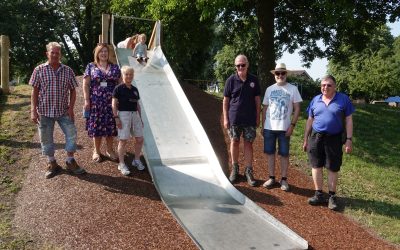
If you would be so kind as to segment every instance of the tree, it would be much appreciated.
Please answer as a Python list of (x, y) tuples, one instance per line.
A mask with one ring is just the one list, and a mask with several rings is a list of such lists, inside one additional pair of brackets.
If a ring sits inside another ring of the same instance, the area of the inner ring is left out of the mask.
[(24, 76), (22, 80), (26, 80), (26, 79), (38, 62), (45, 60), (45, 45), (48, 40), (56, 40), (56, 36), (53, 31), (53, 24), (50, 15), (51, 10), (45, 8), (37, 1), (25, 1), (19, 0), (15, 1), (8, 0), (0, 2), (0, 8), (2, 11), (2, 15), (0, 15), (0, 33), (10, 36), (10, 66), (11, 76), (18, 75)]
[[(250, 14), (256, 16), (258, 23), (258, 42), (259, 46), (258, 74), (263, 88), (265, 89), (268, 83), (273, 83), (271, 76), (267, 72), (275, 66), (275, 60), (283, 51), (294, 52), (297, 48), (304, 62), (307, 67), (313, 59), (322, 57), (335, 58), (339, 60), (343, 58), (337, 51), (342, 43), (348, 44), (353, 51), (361, 51), (365, 46), (365, 42), (369, 40), (368, 33), (376, 27), (384, 24), (388, 15), (390, 15), (390, 20), (394, 21), (399, 16), (400, 2), (396, 0), (386, 1), (376, 1), (372, 0), (360, 1), (354, 1), (340, 0), (336, 1), (324, 0), (299, 0), (295, 1), (287, 0), (274, 1), (254, 0), (243, 1), (239, 0), (197, 0), (198, 6), (202, 11), (203, 16), (212, 16), (222, 19), (227, 16), (238, 16), (231, 21), (240, 23), (240, 16)], [(322, 41), (324, 48), (318, 46), (317, 41)], [(236, 34), (246, 32), (245, 30), (235, 30)]]
[(320, 84), (319, 78), (315, 81), (312, 80), (301, 76), (293, 76), (289, 74), (287, 80), (289, 82), (293, 84), (297, 85), (298, 88), (300, 93), (303, 100), (310, 100), (316, 95), (321, 93)]
[(206, 19), (200, 20), (201, 12), (196, 6), (196, 2), (188, 0), (171, 1), (157, 0), (151, 0), (121, 1), (115, 0), (111, 6), (115, 14), (125, 15), (161, 20), (162, 24), (163, 46), (164, 51), (168, 59), (178, 78), (184, 79), (187, 78), (200, 78), (203, 74), (203, 67), (207, 60), (212, 60), (210, 53), (210, 42), (213, 36), (213, 19)]
[(369, 34), (371, 38), (370, 42), (366, 43), (366, 48), (359, 52), (355, 52), (350, 49), (348, 45), (343, 44), (340, 49), (340, 54), (349, 60), (346, 61), (333, 59), (329, 62), (328, 69), (336, 77), (338, 84), (338, 88), (342, 91), (346, 92), (354, 98), (362, 98), (367, 101), (372, 100), (377, 100), (400, 93), (400, 84), (398, 80), (400, 76), (399, 72), (396, 68), (399, 64), (395, 57), (394, 39), (386, 25), (377, 28)]
[(39, 63), (45, 61), (45, 45), (51, 41), (59, 41), (63, 46), (63, 62), (71, 66), (76, 73), (81, 73), (88, 62), (93, 60), (93, 50), (98, 40), (98, 35), (100, 34), (101, 14), (109, 12), (109, 1), (103, 0), (98, 1), (88, 0), (83, 1), (49, 0), (34, 0), (26, 1), (20, 0), (12, 1), (10, 0), (0, 1), (0, 8), (2, 11), (0, 18), (0, 34), (6, 34), (10, 37), (11, 45), (11, 74), (21, 76), (26, 79), (31, 73), (34, 67)]

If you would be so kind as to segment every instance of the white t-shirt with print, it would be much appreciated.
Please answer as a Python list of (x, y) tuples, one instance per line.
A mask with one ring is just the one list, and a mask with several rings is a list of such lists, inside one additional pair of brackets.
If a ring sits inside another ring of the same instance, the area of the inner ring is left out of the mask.
[(293, 112), (293, 103), (303, 102), (297, 87), (295, 85), (288, 83), (282, 86), (281, 86), (276, 83), (266, 89), (265, 95), (262, 103), (265, 107), (267, 104), (266, 119), (264, 125), (264, 129), (282, 131), (286, 131), (290, 125), (291, 121), (291, 116)]

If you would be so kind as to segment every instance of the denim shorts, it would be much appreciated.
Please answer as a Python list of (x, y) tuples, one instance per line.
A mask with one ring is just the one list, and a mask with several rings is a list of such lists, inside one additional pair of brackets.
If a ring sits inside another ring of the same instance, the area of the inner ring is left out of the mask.
[(131, 136), (136, 137), (143, 137), (143, 126), (142, 121), (137, 111), (119, 111), (118, 114), (120, 120), (122, 125), (122, 129), (118, 129), (118, 139), (123, 140), (128, 140)]
[(62, 116), (54, 118), (41, 115), (38, 127), (39, 132), (42, 151), (42, 154), (48, 156), (54, 156), (55, 149), (53, 136), (54, 132), (54, 127), (56, 121), (62, 130), (65, 136), (65, 150), (68, 152), (75, 152), (77, 147), (76, 142), (77, 137), (77, 133), (75, 125), (68, 115), (66, 114)]
[(245, 141), (249, 142), (253, 142), (255, 140), (256, 136), (256, 127), (254, 126), (231, 126), (228, 131), (228, 133), (231, 139), (236, 141), (240, 140), (241, 135), (243, 137)]
[(266, 129), (265, 128), (263, 132), (264, 140), (264, 153), (269, 154), (275, 154), (276, 150), (276, 143), (278, 140), (278, 154), (284, 157), (290, 156), (289, 155), (289, 149), (290, 137), (285, 136), (286, 132), (287, 131), (275, 131)]

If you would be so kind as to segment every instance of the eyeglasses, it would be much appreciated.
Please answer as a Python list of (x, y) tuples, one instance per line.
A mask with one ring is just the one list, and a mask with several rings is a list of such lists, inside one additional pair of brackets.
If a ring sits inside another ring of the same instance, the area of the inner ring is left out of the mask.
[(281, 76), (279, 75), (285, 76), (286, 74), (286, 72), (284, 71), (280, 72), (275, 72), (276, 77), (277, 76)]
[(328, 88), (332, 87), (334, 85), (330, 84), (321, 84), (321, 88), (327, 87)]
[(246, 64), (239, 64), (234, 66), (237, 68), (242, 68), (246, 67)]

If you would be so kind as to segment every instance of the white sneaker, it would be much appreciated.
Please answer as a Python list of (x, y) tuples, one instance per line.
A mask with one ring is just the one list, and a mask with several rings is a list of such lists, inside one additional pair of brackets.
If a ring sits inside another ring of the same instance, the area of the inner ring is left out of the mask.
[(262, 186), (268, 189), (272, 188), (275, 184), (275, 182), (276, 184), (275, 179), (269, 178)]
[(287, 181), (285, 180), (281, 180), (280, 185), (281, 183), (281, 190), (286, 191), (286, 192), (290, 190), (288, 189), (290, 189)]
[(121, 173), (126, 176), (130, 174), (130, 172), (128, 168), (125, 164), (121, 163), (119, 164), (118, 165), (118, 171), (119, 169)]
[(145, 169), (145, 167), (140, 160), (133, 160), (132, 165), (136, 167), (139, 171), (141, 171)]

